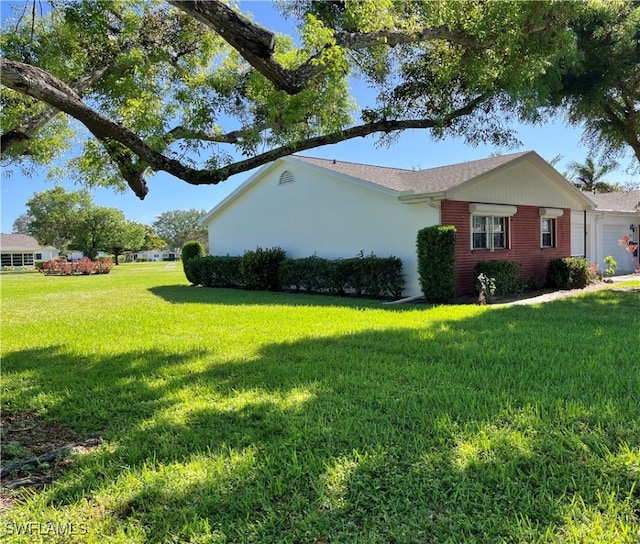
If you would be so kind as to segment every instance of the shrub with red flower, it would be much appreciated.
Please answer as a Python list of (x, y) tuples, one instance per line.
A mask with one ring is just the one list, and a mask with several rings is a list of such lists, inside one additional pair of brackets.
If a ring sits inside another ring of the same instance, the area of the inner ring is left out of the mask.
[[(626, 251), (630, 253), (632, 258), (637, 258), (639, 251), (639, 242), (632, 240), (631, 236), (627, 234), (627, 235), (623, 236), (618, 242), (619, 245), (623, 247)], [(639, 264), (635, 270), (635, 273), (640, 273), (640, 266)]]
[(629, 252), (634, 256), (638, 256), (638, 249), (639, 243), (631, 239), (630, 235), (626, 234), (623, 238), (618, 241), (618, 244), (622, 246)]
[(111, 259), (107, 258), (101, 258), (95, 261), (91, 261), (87, 256), (77, 260), (69, 261), (58, 259), (52, 259), (43, 264), (43, 270), (46, 275), (80, 275), (103, 274), (108, 274), (111, 270), (113, 265)]
[(97, 258), (99, 259), (94, 263), (96, 263), (95, 274), (108, 274), (113, 267), (113, 261), (109, 258)]

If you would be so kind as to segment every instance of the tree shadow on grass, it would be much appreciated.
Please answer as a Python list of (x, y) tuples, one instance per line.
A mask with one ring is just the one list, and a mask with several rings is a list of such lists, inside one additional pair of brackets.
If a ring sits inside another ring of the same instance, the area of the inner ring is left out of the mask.
[[(102, 432), (114, 426), (129, 426), (143, 418), (151, 416), (168, 404), (167, 394), (171, 385), (165, 374), (203, 352), (196, 350), (180, 354), (168, 354), (161, 350), (132, 351), (116, 355), (102, 356), (98, 353), (84, 356), (69, 352), (63, 345), (21, 350), (6, 354), (3, 358), (4, 389), (12, 388), (8, 396), (11, 400), (3, 403), (3, 408), (11, 412), (26, 410), (35, 411), (47, 419), (61, 422), (79, 432), (87, 433)], [(20, 383), (12, 382), (7, 385), (7, 378), (14, 373), (25, 373)]]
[[(640, 528), (640, 492), (635, 486), (640, 445), (637, 345), (608, 342), (598, 331), (616, 337), (638, 322), (638, 301), (619, 292), (528, 308), (505, 308), (417, 329), (373, 331), (265, 345), (254, 358), (221, 362), (208, 352), (185, 354), (182, 362), (169, 360), (159, 352), (130, 353), (108, 360), (67, 357), (62, 346), (55, 352), (18, 352), (9, 356), (9, 371), (28, 371), (34, 381), (19, 403), (46, 391), (59, 401), (46, 408), (52, 418), (75, 420), (95, 403), (91, 417), (119, 431), (109, 434), (110, 447), (80, 460), (79, 468), (48, 491), (50, 503), (71, 506), (81, 497), (110, 497), (103, 514), (117, 525), (142, 527), (147, 542), (208, 538), (213, 541), (306, 542), (545, 541), (576, 533), (593, 542)], [(192, 357), (211, 357), (211, 363), (198, 372), (178, 372), (176, 366)], [(581, 312), (579, 327), (567, 320), (582, 307), (599, 311)], [(81, 371), (86, 379), (68, 379)], [(59, 378), (63, 365), (70, 374)]]

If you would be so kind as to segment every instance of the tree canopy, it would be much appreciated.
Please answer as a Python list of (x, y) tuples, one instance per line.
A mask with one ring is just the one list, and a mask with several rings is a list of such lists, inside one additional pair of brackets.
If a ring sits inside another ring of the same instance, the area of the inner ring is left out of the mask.
[(95, 259), (99, 252), (106, 252), (114, 255), (118, 265), (118, 257), (127, 251), (136, 251), (144, 247), (146, 243), (161, 241), (156, 235), (155, 229), (133, 221), (127, 220), (122, 211), (114, 208), (96, 206), (89, 192), (85, 190), (67, 192), (63, 187), (57, 186), (52, 189), (37, 193), (27, 201), (27, 212), (19, 217), (14, 224), (14, 231), (34, 236), (41, 245), (57, 247), (64, 255), (70, 250), (78, 250), (91, 259)]
[(91, 260), (95, 260), (100, 252), (106, 252), (114, 254), (117, 266), (119, 255), (128, 250), (134, 251), (143, 246), (145, 235), (144, 225), (126, 219), (123, 212), (115, 208), (91, 205), (81, 213), (69, 248), (80, 251)]
[(615, 168), (615, 163), (607, 163), (598, 165), (588, 156), (584, 163), (573, 162), (569, 165), (572, 171), (573, 182), (576, 187), (582, 190), (595, 193), (605, 193), (623, 189), (618, 184), (610, 184), (604, 180), (604, 176)]
[[(607, 0), (584, 3), (553, 1), (345, 1), (283, 0), (277, 3), (283, 16), (289, 17), (297, 35), (279, 35), (252, 22), (249, 15), (221, 1), (65, 0), (39, 16), (6, 23), (1, 39), (2, 96), (2, 160), (7, 165), (51, 164), (78, 141), (82, 151), (69, 161), (69, 170), (89, 186), (129, 187), (142, 199), (148, 192), (146, 180), (153, 171), (164, 171), (190, 184), (213, 184), (291, 153), (376, 133), (388, 144), (404, 129), (426, 129), (434, 137), (462, 136), (471, 144), (487, 141), (506, 146), (517, 141), (509, 121), (541, 122), (548, 111), (565, 111), (571, 121), (585, 124), (590, 143), (612, 155), (630, 146), (639, 162), (639, 1)], [(357, 79), (368, 86), (375, 100), (358, 106), (351, 96), (349, 84)]]
[(189, 209), (191, 210), (176, 210), (164, 212), (158, 215), (152, 225), (159, 237), (166, 241), (167, 246), (173, 249), (181, 249), (187, 241), (199, 241), (203, 246), (208, 247), (208, 233), (206, 229), (200, 225), (200, 219), (206, 214), (205, 210)]
[(54, 247), (66, 254), (78, 228), (81, 216), (85, 210), (93, 205), (92, 197), (87, 190), (67, 192), (62, 186), (57, 186), (52, 189), (37, 193), (26, 202), (27, 212), (19, 218), (21, 223), (26, 225), (26, 234), (33, 235), (41, 245)]

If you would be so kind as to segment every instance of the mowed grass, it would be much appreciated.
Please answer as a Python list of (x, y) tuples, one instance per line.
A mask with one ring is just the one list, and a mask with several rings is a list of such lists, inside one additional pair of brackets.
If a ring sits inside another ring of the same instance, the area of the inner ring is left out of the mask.
[(82, 436), (101, 436), (100, 447), (75, 457), (69, 469), (45, 490), (20, 493), (18, 503), (1, 516), (0, 532), (3, 542), (192, 543), (260, 543), (640, 542), (640, 295), (636, 292), (602, 291), (536, 306), (492, 307), (466, 306), (385, 306), (378, 302), (315, 296), (205, 289), (188, 286), (181, 269), (151, 264), (118, 266), (107, 276), (68, 278), (2, 274), (2, 409), (9, 414), (30, 413)]

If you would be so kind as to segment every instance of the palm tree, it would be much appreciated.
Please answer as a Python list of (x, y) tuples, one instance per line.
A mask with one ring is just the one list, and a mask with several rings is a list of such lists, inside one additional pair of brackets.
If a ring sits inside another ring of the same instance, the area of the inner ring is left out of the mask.
[(597, 167), (591, 158), (587, 158), (584, 164), (577, 162), (572, 162), (569, 166), (574, 174), (574, 185), (584, 191), (595, 193), (602, 193), (611, 192), (616, 190), (616, 186), (608, 183), (602, 180), (603, 176), (614, 169), (618, 165), (614, 162), (610, 163), (605, 163)]

